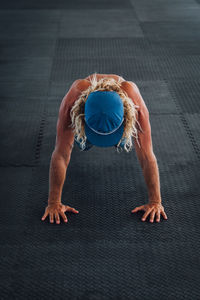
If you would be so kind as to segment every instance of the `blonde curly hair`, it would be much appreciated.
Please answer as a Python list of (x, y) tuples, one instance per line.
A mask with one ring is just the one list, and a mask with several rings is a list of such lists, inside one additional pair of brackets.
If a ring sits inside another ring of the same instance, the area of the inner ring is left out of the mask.
[(127, 93), (121, 88), (121, 79), (116, 80), (113, 78), (105, 77), (97, 80), (95, 72), (90, 80), (91, 85), (87, 89), (82, 92), (73, 105), (70, 112), (71, 120), (72, 122), (70, 126), (74, 128), (73, 131), (76, 136), (77, 141), (84, 147), (87, 139), (84, 128), (85, 124), (84, 115), (85, 117), (84, 111), (85, 103), (89, 94), (94, 91), (113, 91), (117, 92), (122, 100), (124, 108), (124, 131), (122, 137), (116, 146), (117, 152), (123, 151), (123, 148), (119, 146), (123, 138), (126, 138), (124, 148), (126, 152), (130, 152), (133, 146), (132, 140), (132, 136), (136, 137), (139, 148), (140, 146), (138, 139), (138, 130), (143, 131), (137, 119), (138, 112), (136, 107), (140, 107), (134, 104), (132, 100), (128, 97)]

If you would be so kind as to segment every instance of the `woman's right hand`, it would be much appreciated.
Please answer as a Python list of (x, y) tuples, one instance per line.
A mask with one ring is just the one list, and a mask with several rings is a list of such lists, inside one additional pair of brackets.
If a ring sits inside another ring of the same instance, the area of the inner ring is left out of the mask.
[(59, 224), (60, 224), (60, 214), (63, 219), (64, 222), (68, 222), (67, 216), (65, 214), (66, 210), (67, 211), (75, 213), (79, 213), (79, 211), (74, 208), (71, 207), (67, 205), (63, 205), (62, 203), (57, 203), (59, 204), (53, 204), (49, 205), (45, 208), (45, 212), (41, 219), (43, 221), (49, 214), (49, 217), (50, 223), (54, 223), (54, 218), (55, 216), (56, 223)]

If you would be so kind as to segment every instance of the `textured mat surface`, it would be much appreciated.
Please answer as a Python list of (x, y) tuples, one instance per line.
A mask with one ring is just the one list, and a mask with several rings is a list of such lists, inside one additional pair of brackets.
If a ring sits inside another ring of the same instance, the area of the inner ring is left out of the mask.
[(133, 7), (128, 9), (116, 9), (114, 6), (111, 10), (106, 8), (103, 10), (94, 9), (80, 10), (67, 10), (61, 12), (60, 21), (60, 25), (58, 33), (59, 37), (63, 38), (70, 37), (74, 38), (89, 37), (105, 38), (108, 37), (143, 37), (143, 33), (135, 14)]
[(61, 83), (70, 78), (76, 79), (78, 77), (86, 77), (87, 75), (92, 73), (91, 70), (100, 70), (99, 73), (108, 74), (106, 73), (118, 74), (125, 78), (134, 78), (134, 80), (151, 80), (149, 79), (160, 80), (159, 70), (159, 63), (155, 57), (151, 56), (146, 57), (140, 56), (136, 56), (134, 57), (122, 57), (119, 61), (119, 57), (104, 57), (103, 59), (86, 57), (85, 59), (80, 58), (76, 58), (77, 66), (76, 68), (73, 61), (68, 58), (65, 59), (55, 58), (53, 62), (53, 69), (51, 75), (51, 80), (56, 83)]
[[(0, 4), (0, 124), (1, 141), (0, 162), (1, 211), (0, 226), (0, 299), (75, 299), (92, 300), (115, 299), (119, 300), (136, 299), (200, 299), (199, 279), (200, 275), (200, 225), (199, 219), (200, 177), (200, 45), (199, 0), (153, 0), (107, 1), (93, 0), (79, 1), (50, 0), (34, 1), (6, 1), (2, 0)], [(62, 194), (62, 202), (79, 210), (79, 214), (68, 213), (68, 223), (50, 224), (49, 219), (41, 221), (48, 198), (50, 160), (55, 145), (57, 117), (60, 103), (74, 80), (95, 73), (115, 73), (135, 82), (140, 90), (150, 114), (153, 146), (159, 168), (162, 202), (168, 217), (167, 222), (161, 217), (161, 223), (142, 222), (141, 218), (144, 212), (130, 213), (133, 208), (148, 202), (148, 193), (141, 167), (134, 149), (129, 153), (117, 153), (114, 147), (108, 148), (94, 147), (87, 152), (81, 152), (75, 143), (73, 149)]]
[(194, 19), (198, 19), (200, 12), (200, 8), (198, 4), (192, 1), (181, 1), (181, 5), (180, 6), (180, 1), (171, 1), (170, 6), (168, 0), (167, 2), (163, 1), (140, 1), (130, 0), (135, 8), (138, 17), (140, 21), (162, 22), (163, 21), (193, 21)]
[[(48, 78), (38, 79), (36, 78), (31, 80), (26, 78), (17, 79), (17, 81), (15, 77), (13, 77), (10, 79), (4, 79), (2, 75), (2, 79), (0, 82), (0, 95), (2, 98), (7, 97), (19, 97), (19, 99), (26, 99), (30, 97), (30, 95), (32, 95), (36, 97), (46, 96), (47, 95), (49, 83)], [(25, 78), (25, 73), (24, 76)]]
[(1, 0), (1, 7), (5, 9), (68, 9), (72, 8), (73, 9), (86, 9), (95, 8), (99, 9), (112, 8), (114, 7), (119, 9), (122, 8), (132, 8), (131, 4), (129, 0), (124, 0), (123, 2), (119, 0), (109, 0), (111, 1), (103, 0), (94, 0), (96, 1), (91, 0), (81, 1), (82, 0), (68, 1), (62, 0), (54, 1), (50, 1), (44, 0), (37, 2), (39, 1), (29, 0), (30, 1), (22, 0), (18, 1), (17, 3), (13, 0), (8, 2), (3, 0), (2, 2)]
[(116, 38), (92, 38), (76, 38), (78, 39), (70, 38), (61, 38), (57, 39), (56, 47), (55, 52), (55, 57), (60, 59), (75, 58), (86, 58), (84, 57), (93, 58), (98, 58), (102, 59), (106, 57), (116, 57), (119, 59), (123, 59), (125, 55), (125, 57), (131, 57), (135, 55), (152, 54), (152, 49), (154, 50), (149, 41), (141, 37), (127, 38), (128, 37)]
[(198, 34), (200, 23), (199, 18), (194, 18), (194, 20), (192, 21), (174, 21), (166, 22), (168, 21), (152, 22), (141, 22), (141, 26), (146, 37), (155, 41), (159, 40), (162, 41), (175, 42), (179, 41), (192, 42), (195, 40), (197, 41), (197, 45), (200, 38)]
[(41, 58), (45, 58), (52, 57), (54, 53), (55, 41), (55, 39), (50, 39), (52, 38), (46, 39), (48, 38), (44, 39), (33, 39), (29, 41), (23, 40), (23, 39), (18, 43), (17, 43), (11, 39), (7, 40), (1, 40), (0, 43), (0, 53), (1, 57), (3, 57), (7, 59), (13, 59), (11, 58), (17, 59), (30, 58), (31, 56), (31, 59), (37, 57)]
[(180, 80), (172, 81), (168, 83), (170, 89), (174, 96), (177, 100), (178, 104), (180, 107), (182, 112), (185, 113), (195, 114), (196, 113), (200, 113), (200, 103), (199, 99), (200, 91), (200, 80), (194, 80), (196, 79), (188, 80), (184, 79), (186, 80)]

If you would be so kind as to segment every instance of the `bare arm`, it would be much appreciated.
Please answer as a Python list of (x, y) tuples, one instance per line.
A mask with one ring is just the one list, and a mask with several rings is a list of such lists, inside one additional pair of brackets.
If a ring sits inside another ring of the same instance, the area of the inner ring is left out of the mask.
[(58, 119), (57, 124), (57, 131), (55, 148), (52, 154), (50, 165), (49, 174), (49, 191), (48, 204), (54, 204), (61, 203), (61, 197), (63, 185), (66, 177), (66, 172), (68, 165), (70, 161), (74, 140), (74, 134), (71, 127), (69, 127), (70, 123), (71, 123), (70, 114), (71, 105), (74, 100), (73, 98), (78, 96), (79, 92), (76, 87), (78, 81), (75, 81), (72, 85), (65, 97), (64, 97), (60, 106)]
[(61, 203), (61, 198), (63, 186), (66, 176), (66, 171), (69, 163), (74, 142), (74, 137), (73, 128), (70, 127), (71, 123), (71, 119), (70, 114), (71, 108), (74, 102), (80, 94), (82, 88), (86, 85), (85, 81), (80, 79), (75, 81), (72, 85), (65, 97), (64, 97), (60, 106), (58, 119), (57, 124), (57, 131), (55, 148), (52, 154), (50, 165), (49, 174), (49, 188), (48, 205), (45, 209), (45, 212), (41, 219), (43, 222), (49, 214), (50, 223), (54, 223), (54, 217), (58, 225), (60, 222), (60, 215), (64, 222), (68, 222), (68, 218), (65, 214), (65, 212), (69, 211), (73, 213), (79, 213), (79, 211), (74, 208), (67, 205)]
[(67, 152), (65, 158), (64, 157), (59, 151), (55, 150), (52, 154), (50, 165), (49, 174), (49, 190), (48, 203), (49, 205), (61, 203), (61, 199), (62, 191), (64, 183), (66, 176), (66, 172), (70, 159), (70, 154), (71, 150), (67, 150)]
[(151, 127), (149, 119), (149, 114), (148, 110), (136, 85), (133, 82), (129, 81), (124, 84), (126, 86), (126, 90), (130, 98), (132, 98), (135, 103), (140, 106), (138, 113), (138, 120), (143, 130), (143, 132), (138, 131), (138, 138), (140, 146), (139, 148), (135, 137), (134, 140), (135, 148), (137, 156), (142, 168), (143, 173), (148, 190), (149, 202), (152, 203), (161, 203), (160, 182), (159, 175), (159, 171), (158, 167), (157, 160), (153, 151), (152, 139), (151, 134)]

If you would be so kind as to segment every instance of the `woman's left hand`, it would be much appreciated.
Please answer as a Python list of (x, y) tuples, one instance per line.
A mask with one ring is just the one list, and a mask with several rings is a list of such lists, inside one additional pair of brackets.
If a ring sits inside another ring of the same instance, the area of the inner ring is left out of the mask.
[(163, 219), (167, 219), (167, 216), (165, 212), (164, 213), (164, 208), (161, 203), (150, 203), (137, 207), (131, 211), (132, 213), (136, 212), (140, 210), (144, 210), (145, 211), (144, 215), (143, 215), (141, 220), (144, 221), (145, 221), (148, 215), (150, 214), (150, 222), (153, 222), (154, 220), (155, 215), (156, 217), (156, 221), (159, 222), (160, 222), (160, 214), (165, 218)]

